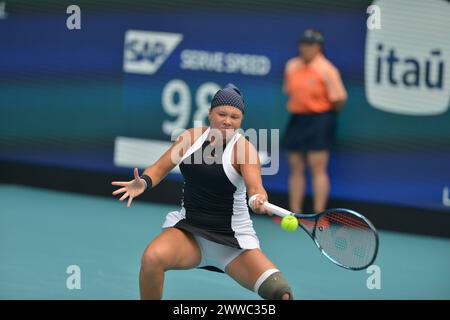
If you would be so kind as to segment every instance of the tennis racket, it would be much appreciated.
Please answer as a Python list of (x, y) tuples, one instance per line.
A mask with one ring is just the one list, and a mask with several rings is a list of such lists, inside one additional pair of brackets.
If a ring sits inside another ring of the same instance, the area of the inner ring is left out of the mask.
[[(346, 209), (330, 209), (321, 213), (313, 214), (296, 214), (287, 210), (267, 202), (262, 205), (274, 214), (283, 217), (290, 215), (295, 216), (299, 221), (299, 225), (311, 238), (315, 243), (321, 252), (330, 260), (337, 265), (344, 268), (352, 270), (362, 270), (373, 264), (377, 255), (379, 242), (378, 233), (375, 227), (368, 219), (358, 212)], [(249, 200), (249, 206), (252, 207), (252, 203), (257, 195), (253, 195)]]

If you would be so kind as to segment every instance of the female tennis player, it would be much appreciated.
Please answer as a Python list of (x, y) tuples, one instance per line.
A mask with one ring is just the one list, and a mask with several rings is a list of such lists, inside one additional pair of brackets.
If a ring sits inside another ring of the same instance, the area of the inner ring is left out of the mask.
[(286, 300), (293, 299), (291, 288), (279, 270), (262, 252), (249, 213), (246, 200), (246, 193), (249, 197), (259, 194), (253, 204), (253, 211), (262, 214), (270, 214), (262, 205), (267, 199), (267, 194), (262, 184), (259, 159), (255, 147), (236, 130), (240, 128), (244, 112), (244, 100), (239, 90), (233, 84), (229, 84), (214, 95), (209, 113), (210, 127), (192, 128), (183, 133), (165, 153), (139, 177), (138, 169), (134, 168), (134, 179), (127, 182), (111, 182), (121, 188), (114, 191), (113, 195), (122, 194), (120, 202), (128, 198), (127, 208), (131, 205), (132, 201), (146, 190), (156, 186), (178, 163), (184, 179), (182, 205), (180, 211), (169, 212), (163, 224), (163, 230), (147, 247), (142, 255), (140, 275), (140, 289), (141, 299), (162, 299), (165, 270), (203, 268), (226, 273), (244, 287), (257, 293), (264, 299)]

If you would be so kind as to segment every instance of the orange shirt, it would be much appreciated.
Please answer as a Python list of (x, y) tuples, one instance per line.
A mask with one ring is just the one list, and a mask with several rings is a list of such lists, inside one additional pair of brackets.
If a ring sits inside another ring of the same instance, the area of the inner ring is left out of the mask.
[(331, 110), (332, 101), (344, 100), (348, 97), (341, 79), (339, 72), (333, 64), (320, 53), (308, 64), (305, 64), (302, 58), (298, 57), (290, 59), (287, 63), (285, 69), (285, 75), (284, 90), (289, 95), (288, 110), (293, 113), (323, 113)]

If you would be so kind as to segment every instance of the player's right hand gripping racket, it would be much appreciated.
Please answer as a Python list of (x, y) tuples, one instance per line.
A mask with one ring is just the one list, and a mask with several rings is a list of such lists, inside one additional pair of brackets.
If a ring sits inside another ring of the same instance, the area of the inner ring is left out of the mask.
[[(295, 216), (299, 221), (299, 225), (312, 239), (316, 244), (320, 251), (331, 261), (341, 267), (352, 270), (362, 270), (373, 264), (377, 256), (379, 240), (377, 231), (373, 224), (365, 217), (361, 213), (346, 209), (330, 209), (321, 213), (313, 214), (296, 214), (287, 210), (267, 202), (262, 205), (273, 213), (281, 217), (289, 215)], [(251, 207), (256, 195), (249, 198), (249, 206)]]

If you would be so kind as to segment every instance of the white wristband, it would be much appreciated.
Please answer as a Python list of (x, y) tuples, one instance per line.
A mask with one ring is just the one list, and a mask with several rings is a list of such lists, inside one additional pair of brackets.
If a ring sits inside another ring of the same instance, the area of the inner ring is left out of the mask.
[(254, 195), (250, 197), (248, 203), (249, 207), (253, 209), (253, 205), (252, 207), (253, 202), (259, 194), (254, 194)]

